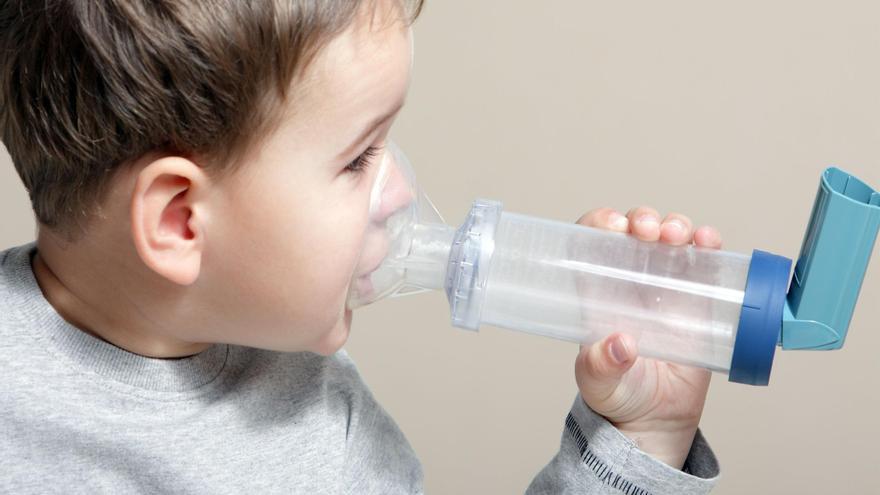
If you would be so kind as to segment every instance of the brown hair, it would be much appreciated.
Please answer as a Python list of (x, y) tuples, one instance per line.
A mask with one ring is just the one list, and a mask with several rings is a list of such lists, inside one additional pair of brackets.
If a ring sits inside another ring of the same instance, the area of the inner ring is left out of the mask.
[[(350, 25), (364, 1), (358, 0), (44, 0), (35, 4), (30, 0), (3, 0), (0, 11), (0, 135), (27, 190), (38, 222), (67, 235), (82, 229), (101, 200), (106, 184), (118, 167), (157, 149), (206, 158), (212, 169), (229, 168), (234, 159), (277, 119), (266, 99), (268, 94), (284, 100), (294, 78), (325, 43)], [(417, 17), (424, 0), (400, 1), (409, 23)]]

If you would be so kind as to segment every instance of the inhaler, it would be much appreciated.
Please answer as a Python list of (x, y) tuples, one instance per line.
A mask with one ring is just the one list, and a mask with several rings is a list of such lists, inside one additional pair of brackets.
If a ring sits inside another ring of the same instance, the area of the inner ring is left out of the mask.
[(842, 348), (880, 225), (880, 194), (854, 176), (832, 166), (823, 172), (797, 263), (785, 257), (758, 250), (745, 254), (692, 246), (676, 246), (640, 241), (630, 235), (503, 211), (501, 202), (478, 198), (459, 227), (447, 225), (425, 194), (417, 186), (414, 172), (400, 149), (388, 142), (371, 194), (370, 228), (384, 252), (370, 251), (369, 271), (355, 276), (348, 296), (349, 310), (389, 297), (438, 290), (445, 291), (450, 307), (452, 326), (475, 331), (485, 324), (589, 345), (617, 331), (637, 338), (639, 355), (704, 368), (728, 375), (730, 381), (767, 386), (776, 348), (826, 350)]

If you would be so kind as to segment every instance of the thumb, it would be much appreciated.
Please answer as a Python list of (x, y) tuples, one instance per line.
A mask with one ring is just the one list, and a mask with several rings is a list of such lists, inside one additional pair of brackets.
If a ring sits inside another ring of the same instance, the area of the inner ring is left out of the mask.
[(631, 336), (621, 333), (614, 333), (587, 347), (582, 346), (575, 365), (576, 380), (584, 400), (593, 409), (600, 413), (604, 406), (611, 406), (610, 401), (614, 392), (620, 384), (624, 374), (632, 368), (638, 354), (637, 343)]

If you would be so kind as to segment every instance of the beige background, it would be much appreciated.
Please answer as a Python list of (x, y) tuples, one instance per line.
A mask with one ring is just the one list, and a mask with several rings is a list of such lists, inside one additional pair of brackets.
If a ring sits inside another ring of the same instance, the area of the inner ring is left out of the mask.
[[(475, 197), (503, 199), (508, 210), (572, 221), (588, 209), (608, 205), (622, 210), (648, 203), (665, 212), (678, 210), (721, 229), (727, 249), (748, 253), (754, 247), (796, 257), (821, 170), (833, 163), (880, 187), (880, 8), (875, 1), (747, 1), (583, 2), (568, 0), (537, 2), (431, 0), (416, 27), (416, 67), (410, 101), (396, 128), (396, 136), (415, 164), (422, 184), (449, 222), (459, 223)], [(556, 452), (566, 413), (576, 393), (572, 370), (576, 345), (490, 328), (473, 335), (449, 326), (446, 300), (438, 293), (387, 301), (359, 312), (348, 348), (374, 392), (400, 424), (424, 462), (428, 493), (518, 493)], [(778, 353), (770, 388), (731, 384), (715, 374), (701, 425), (722, 463), (723, 477), (715, 493), (880, 493), (878, 474), (880, 343), (880, 264), (876, 248), (845, 349), (833, 353)], [(32, 240), (33, 224), (23, 189), (5, 153), (0, 158), (0, 247)]]

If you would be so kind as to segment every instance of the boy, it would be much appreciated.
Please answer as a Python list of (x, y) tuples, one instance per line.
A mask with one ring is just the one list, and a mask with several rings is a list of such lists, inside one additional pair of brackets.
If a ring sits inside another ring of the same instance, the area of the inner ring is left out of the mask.
[[(389, 129), (405, 98), (411, 61), (410, 25), (421, 5), (394, 0), (354, 1), (284, 0), (51, 0), (36, 6), (24, 0), (5, 0), (0, 7), (0, 134), (31, 197), (39, 228), (36, 242), (0, 253), (0, 454), (0, 492), (421, 493), (422, 470), (406, 439), (368, 391), (343, 350), (352, 318), (344, 303), (352, 279), (367, 273), (373, 264), (360, 254), (377, 250), (376, 240), (365, 235), (371, 188)], [(707, 493), (717, 481), (718, 464), (698, 430), (710, 372), (639, 358), (634, 339), (616, 335), (581, 351), (576, 362), (577, 397), (563, 429), (560, 452), (529, 486), (528, 493)], [(689, 218), (641, 207), (623, 216), (607, 208), (589, 212), (580, 223), (628, 232), (645, 240), (718, 247), (721, 239), (713, 228), (693, 229)]]

